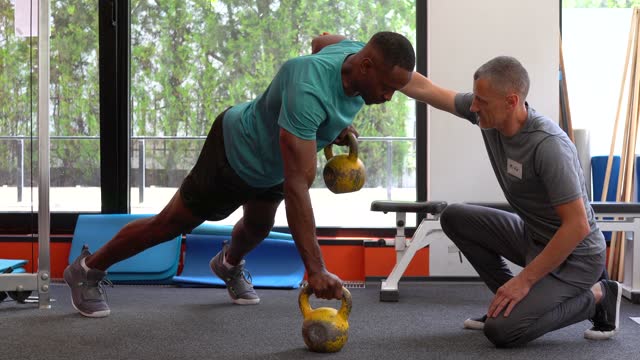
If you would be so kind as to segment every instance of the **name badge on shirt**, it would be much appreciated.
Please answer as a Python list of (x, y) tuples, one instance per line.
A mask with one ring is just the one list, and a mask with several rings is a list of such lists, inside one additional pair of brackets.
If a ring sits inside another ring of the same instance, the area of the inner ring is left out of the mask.
[(511, 159), (507, 159), (507, 173), (518, 178), (518, 179), (522, 179), (522, 164), (515, 161)]

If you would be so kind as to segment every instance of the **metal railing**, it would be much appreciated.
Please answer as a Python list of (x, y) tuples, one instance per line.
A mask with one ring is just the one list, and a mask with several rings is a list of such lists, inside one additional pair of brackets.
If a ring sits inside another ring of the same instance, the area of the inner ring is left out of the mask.
[[(138, 170), (137, 174), (139, 198), (141, 204), (144, 200), (144, 191), (146, 184), (146, 140), (205, 140), (207, 136), (136, 136), (132, 136), (130, 140), (137, 141), (138, 153)], [(382, 137), (361, 137), (357, 138), (359, 142), (382, 142), (386, 143), (386, 162), (385, 166), (386, 174), (390, 174), (386, 177), (386, 182), (387, 198), (391, 200), (392, 182), (393, 150), (393, 142), (400, 141), (415, 141), (416, 137), (396, 137), (392, 136)], [(36, 137), (20, 136), (0, 136), (0, 140), (9, 140), (17, 142), (17, 164), (16, 168), (17, 190), (17, 201), (22, 202), (25, 174), (24, 162), (25, 154), (25, 141), (29, 140), (36, 142), (38, 141)], [(51, 136), (49, 140), (99, 140), (100, 136)]]
[[(17, 142), (17, 164), (16, 168), (17, 190), (17, 202), (22, 202), (23, 194), (25, 174), (24, 162), (25, 156), (25, 141), (29, 140), (34, 142), (38, 141), (37, 137), (23, 136), (0, 136), (0, 140), (12, 140)], [(99, 140), (100, 136), (50, 136), (50, 140)]]

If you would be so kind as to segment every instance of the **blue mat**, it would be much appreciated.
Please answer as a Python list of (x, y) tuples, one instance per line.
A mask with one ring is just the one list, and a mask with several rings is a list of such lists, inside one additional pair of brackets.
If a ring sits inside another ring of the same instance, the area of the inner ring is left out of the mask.
[[(192, 230), (190, 234), (199, 235), (226, 235), (230, 236), (233, 226), (229, 225), (222, 225), (212, 222), (207, 221), (199, 226)], [(271, 231), (267, 237), (267, 238), (274, 239), (292, 240), (291, 234)]]
[(0, 274), (5, 273), (25, 273), (24, 265), (26, 265), (28, 261), (26, 260), (4, 259), (0, 259)]
[[(115, 264), (108, 269), (107, 278), (115, 283), (137, 283), (170, 284), (177, 271), (181, 248), (181, 235), (171, 240), (148, 249), (130, 258)], [(123, 227), (131, 221), (152, 216), (145, 214), (121, 214), (89, 215), (83, 214), (78, 217), (75, 229), (69, 259), (71, 264), (79, 255), (84, 244), (88, 244), (90, 252), (94, 252), (108, 241)]]
[[(303, 280), (305, 269), (293, 240), (267, 238), (257, 247), (246, 256), (246, 269), (251, 274), (252, 282), (255, 287), (274, 288), (298, 288)], [(185, 241), (186, 245), (183, 270), (181, 274), (173, 278), (175, 284), (190, 286), (200, 286), (209, 285), (224, 286), (223, 281), (213, 274), (208, 263), (222, 248), (223, 242), (230, 239), (230, 235), (208, 235), (188, 234)]]

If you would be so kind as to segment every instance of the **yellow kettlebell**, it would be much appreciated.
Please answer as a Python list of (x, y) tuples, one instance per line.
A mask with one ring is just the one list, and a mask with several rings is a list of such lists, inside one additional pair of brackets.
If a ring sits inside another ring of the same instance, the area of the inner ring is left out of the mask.
[(351, 294), (347, 289), (343, 287), (342, 307), (338, 310), (327, 307), (321, 307), (316, 309), (312, 309), (309, 303), (309, 297), (313, 290), (307, 285), (301, 289), (299, 296), (299, 306), (303, 316), (302, 334), (305, 343), (311, 351), (325, 353), (336, 352), (340, 351), (347, 341), (349, 328), (348, 319), (352, 306)]
[(325, 146), (324, 151), (327, 162), (323, 171), (323, 178), (328, 189), (337, 194), (342, 193), (354, 192), (360, 190), (363, 186), (365, 181), (366, 173), (364, 165), (358, 157), (358, 145), (356, 137), (352, 133), (348, 133), (349, 147), (349, 154), (343, 154), (334, 156), (332, 150), (332, 145)]

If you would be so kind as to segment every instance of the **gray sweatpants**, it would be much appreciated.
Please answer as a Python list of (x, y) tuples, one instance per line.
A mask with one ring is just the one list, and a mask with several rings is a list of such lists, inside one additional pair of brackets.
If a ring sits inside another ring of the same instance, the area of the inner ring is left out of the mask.
[[(515, 306), (509, 317), (500, 316), (487, 319), (484, 329), (485, 336), (497, 347), (508, 347), (522, 345), (547, 333), (593, 317), (595, 313), (595, 299), (590, 289), (599, 279), (603, 270), (606, 256), (603, 252), (599, 254), (583, 256), (570, 255), (559, 267), (536, 283), (525, 298)], [(520, 266), (524, 267), (536, 257), (538, 252), (529, 237), (524, 223), (520, 217), (512, 213), (480, 206), (465, 204), (450, 204), (441, 215), (440, 220), (443, 231), (459, 248), (493, 293), (514, 276), (502, 257)]]

